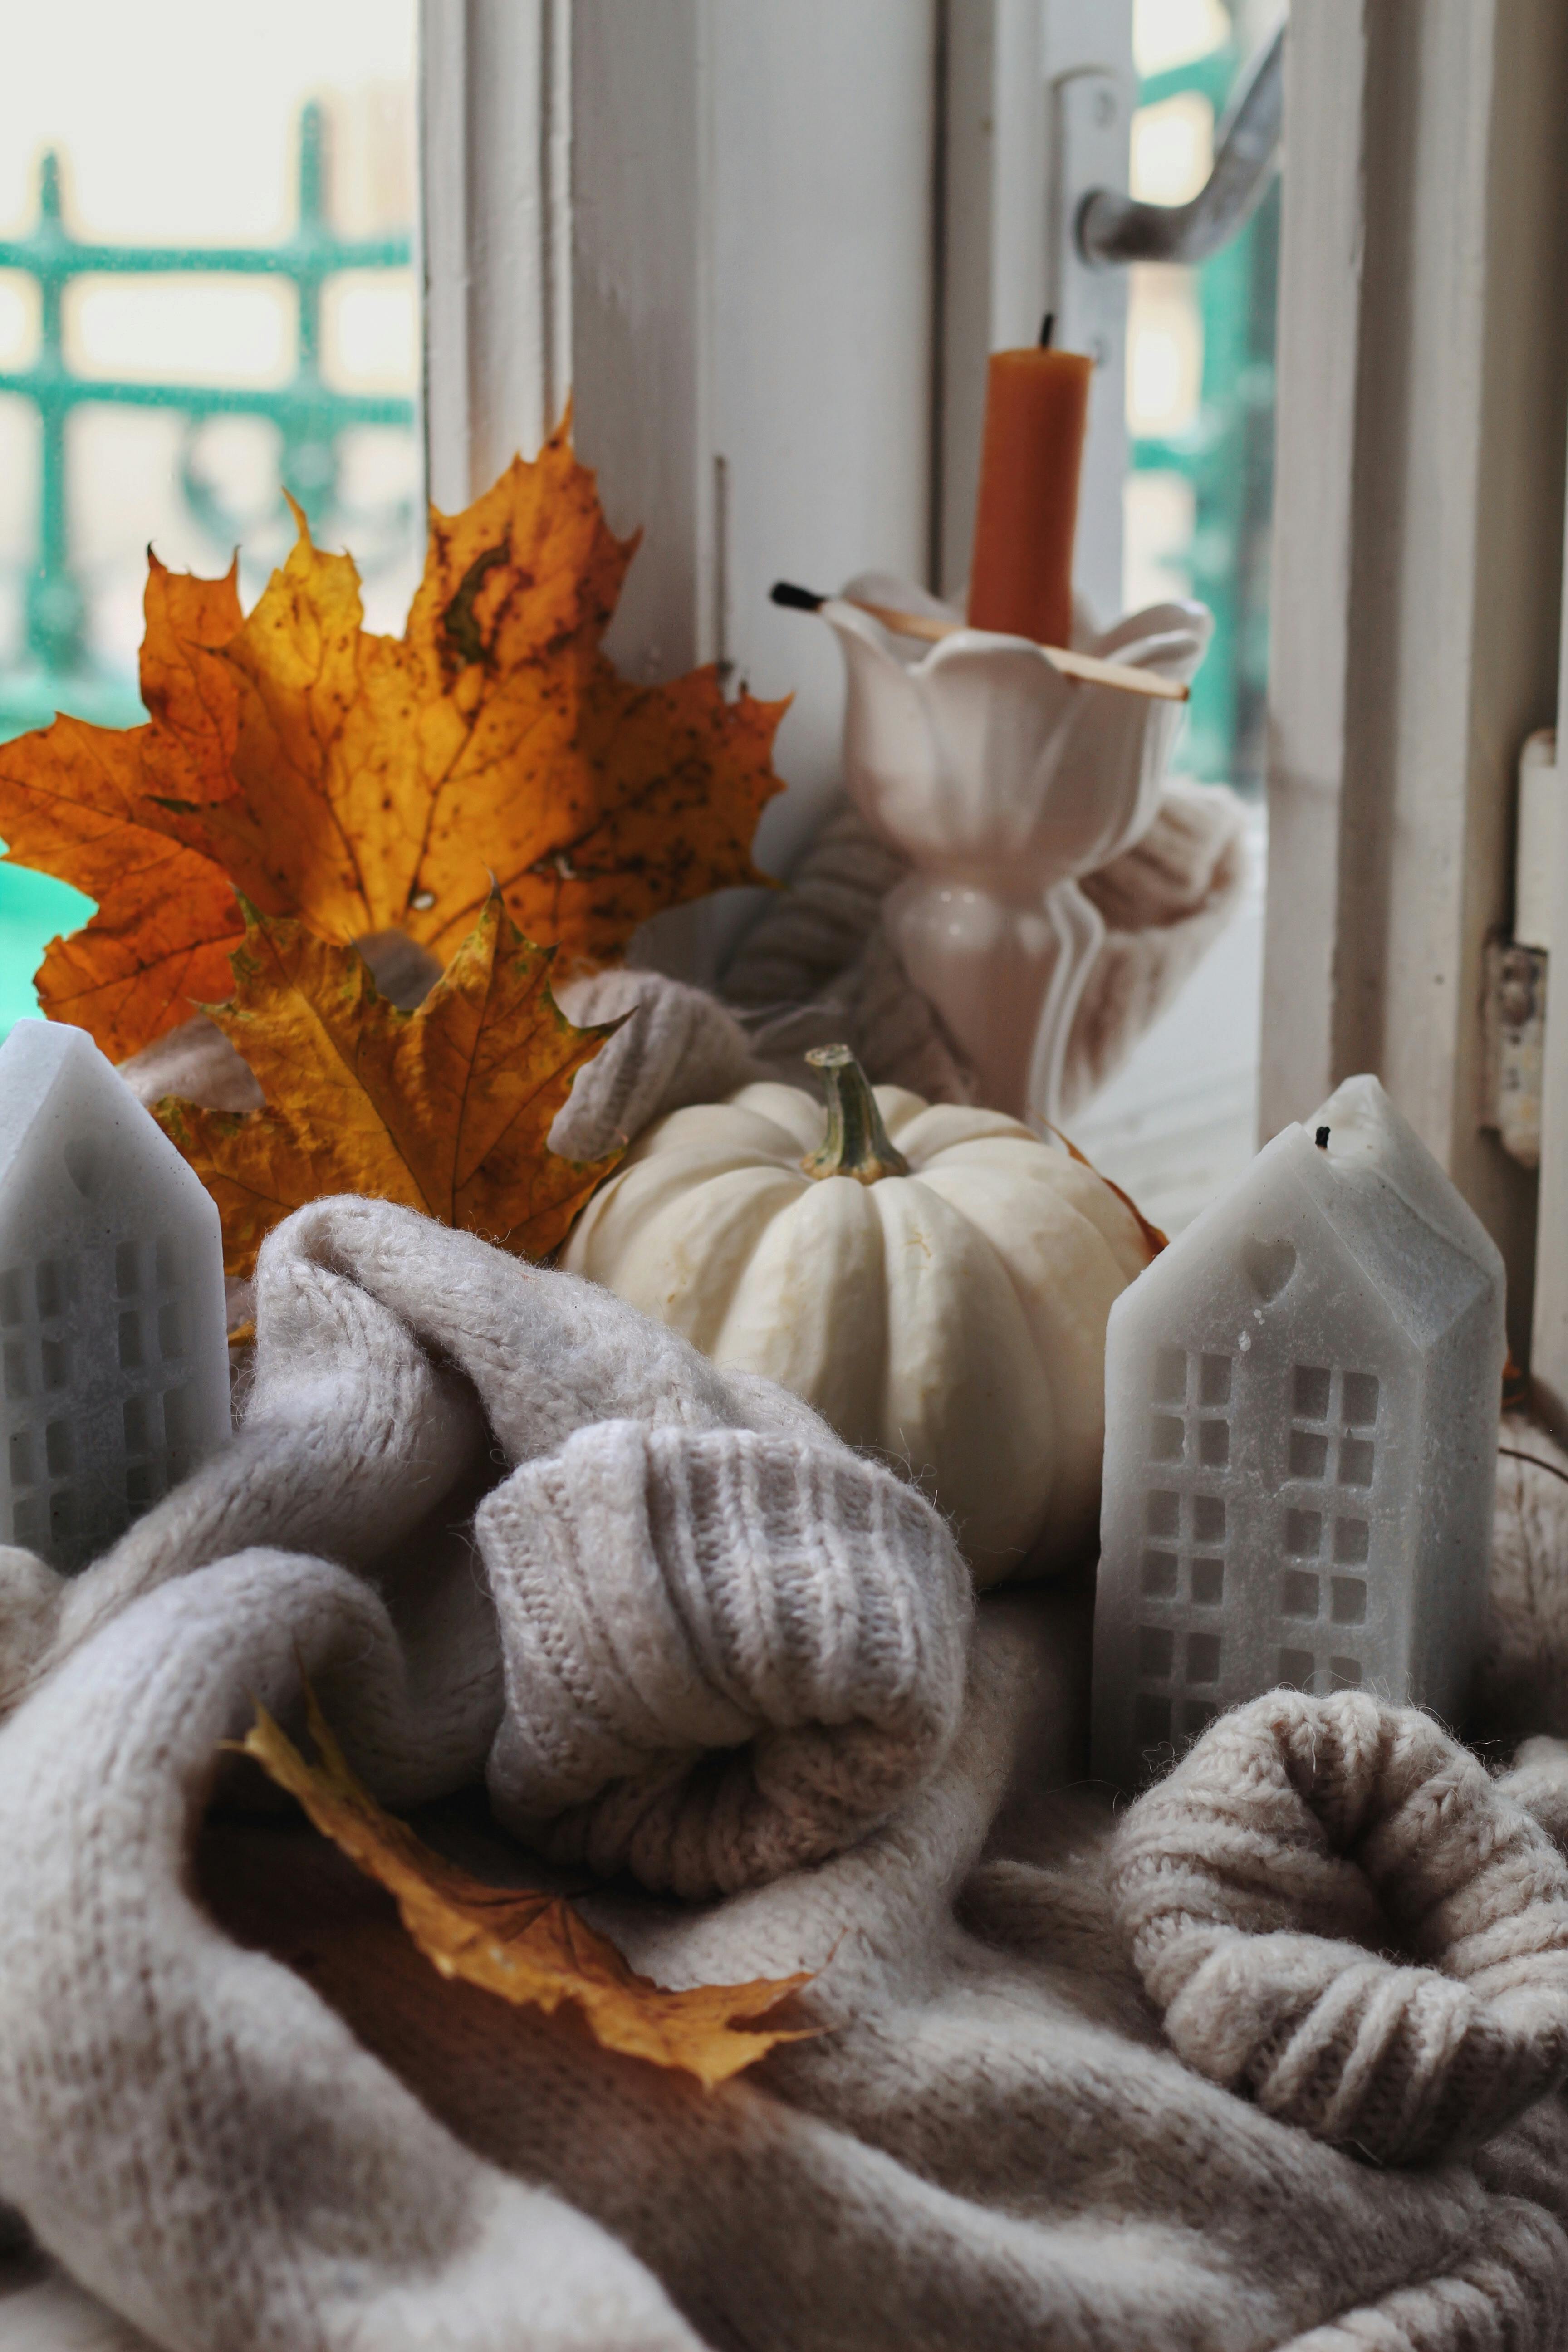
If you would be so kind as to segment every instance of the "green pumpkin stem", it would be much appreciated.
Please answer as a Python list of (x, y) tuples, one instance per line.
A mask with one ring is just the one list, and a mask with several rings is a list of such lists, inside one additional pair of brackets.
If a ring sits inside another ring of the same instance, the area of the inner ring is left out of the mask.
[(803, 1171), (815, 1180), (845, 1175), (868, 1185), (889, 1175), (908, 1176), (910, 1164), (889, 1138), (868, 1081), (849, 1046), (837, 1044), (810, 1050), (804, 1058), (822, 1075), (827, 1103), (827, 1124), (823, 1144), (801, 1161)]

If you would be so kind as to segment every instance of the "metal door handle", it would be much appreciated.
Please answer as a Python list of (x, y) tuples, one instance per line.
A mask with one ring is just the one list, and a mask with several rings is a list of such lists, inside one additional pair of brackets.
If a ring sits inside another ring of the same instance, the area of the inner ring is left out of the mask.
[(1078, 208), (1074, 234), (1079, 257), (1093, 268), (1138, 261), (1196, 264), (1207, 258), (1240, 231), (1264, 194), (1279, 160), (1282, 131), (1284, 22), (1241, 76), (1222, 125), (1213, 168), (1204, 187), (1184, 205), (1166, 206), (1133, 199), (1105, 187), (1089, 191)]

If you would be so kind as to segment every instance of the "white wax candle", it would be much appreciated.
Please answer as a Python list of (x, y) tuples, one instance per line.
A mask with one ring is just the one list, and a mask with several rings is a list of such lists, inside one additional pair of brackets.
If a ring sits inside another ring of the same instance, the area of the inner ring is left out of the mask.
[(216, 1207), (195, 1174), (88, 1036), (64, 1024), (19, 1022), (0, 1048), (0, 1541), (26, 1547), (66, 1573), (83, 1567), (229, 1433), (230, 1417), (221, 1227)]
[(1093, 1686), (1094, 1774), (1126, 1789), (1142, 1783), (1222, 1710), (1282, 1684), (1323, 1693), (1356, 1685), (1458, 1717), (1475, 1654), (1489, 1560), (1504, 1337), (1503, 1262), (1489, 1234), (1373, 1076), (1348, 1079), (1307, 1126), (1288, 1128), (1260, 1152), (1240, 1181), (1181, 1235), (1114, 1304), (1107, 1330), (1106, 1443)]

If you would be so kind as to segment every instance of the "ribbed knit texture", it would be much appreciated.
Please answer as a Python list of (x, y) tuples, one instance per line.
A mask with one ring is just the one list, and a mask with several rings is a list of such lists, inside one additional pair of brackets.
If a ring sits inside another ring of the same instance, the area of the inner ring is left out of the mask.
[(1568, 2068), (1568, 1867), (1544, 1829), (1430, 1718), (1354, 1692), (1318, 1701), (1279, 1690), (1225, 1717), (1162, 1784), (1133, 1805), (1112, 1846), (1109, 1871), (1119, 1922), (1173, 2047), (1213, 2081), (1250, 2093), (1267, 2113), (1389, 2163), (1424, 2162), (1476, 2147), (1561, 2082)]
[(508, 1705), (487, 1775), (498, 1818), (555, 1859), (609, 1874), (626, 1866), (643, 1885), (692, 1898), (763, 1882), (848, 1844), (882, 1819), (945, 1752), (955, 1732), (971, 1613), (952, 1538), (915, 1491), (868, 1462), (795, 1441), (728, 1430), (698, 1435), (617, 1422), (581, 1431), (553, 1457), (521, 1469), (481, 1506), (475, 1526), (500, 1621)]

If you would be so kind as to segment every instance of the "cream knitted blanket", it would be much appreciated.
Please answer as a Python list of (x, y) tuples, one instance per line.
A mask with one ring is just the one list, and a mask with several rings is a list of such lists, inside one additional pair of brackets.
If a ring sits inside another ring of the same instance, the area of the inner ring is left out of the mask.
[[(766, 1383), (721, 1372), (606, 1296), (380, 1203), (331, 1200), (299, 1213), (267, 1244), (258, 1276), (257, 1376), (236, 1442), (69, 1586), (19, 1551), (0, 1551), (0, 2190), (20, 2246), (0, 2300), (0, 2346), (202, 2352), (1548, 2352), (1568, 2340), (1568, 1748), (1538, 1738), (1500, 1780), (1426, 1719), (1354, 1693), (1319, 1702), (1279, 1694), (1220, 1722), (1170, 1780), (1121, 1820), (1081, 1785), (1087, 1596), (1059, 1588), (973, 1601), (948, 1534), (921, 1499)], [(642, 1970), (672, 1986), (816, 1969), (802, 2006), (823, 2030), (713, 2094), (437, 1975), (405, 1937), (386, 1901), (221, 1755), (258, 1699), (291, 1721), (304, 1669), (364, 1777), (463, 1860), (503, 1881), (536, 1866), (496, 1825), (606, 1881), (584, 1906)], [(1562, 1456), (1515, 1432), (1544, 1470), (1505, 1458), (1489, 1706), (1511, 1730), (1566, 1731)], [(487, 1781), (493, 1822), (459, 1792)]]

